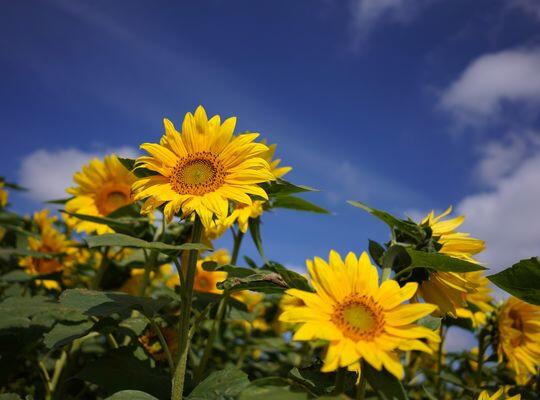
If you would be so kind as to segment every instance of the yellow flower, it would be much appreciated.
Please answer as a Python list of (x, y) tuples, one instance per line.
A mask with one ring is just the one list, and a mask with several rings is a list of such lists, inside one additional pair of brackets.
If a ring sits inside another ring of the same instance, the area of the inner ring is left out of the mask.
[(371, 263), (365, 251), (360, 258), (349, 252), (344, 262), (337, 252), (331, 250), (328, 263), (319, 258), (307, 262), (312, 284), (317, 293), (312, 293), (290, 288), (286, 293), (303, 301), (306, 305), (288, 308), (280, 317), (282, 322), (301, 323), (292, 339), (297, 340), (307, 340), (322, 339), (330, 342), (324, 362), (323, 371), (332, 371), (340, 367), (347, 367), (357, 371), (361, 358), (378, 370), (384, 368), (399, 379), (403, 378), (404, 372), (396, 350), (418, 350), (432, 353), (431, 349), (419, 339), (423, 338), (440, 341), (438, 333), (413, 323), (418, 319), (428, 315), (436, 309), (435, 305), (422, 303), (400, 304), (414, 297), (418, 285), (414, 282), (408, 283), (401, 288), (395, 280), (387, 280), (379, 286), (377, 269)]
[(256, 200), (250, 205), (237, 204), (231, 214), (227, 219), (227, 223), (229, 226), (236, 222), (238, 223), (238, 227), (243, 233), (247, 232), (250, 218), (256, 218), (262, 215), (263, 211), (263, 206), (264, 202)]
[[(262, 158), (263, 158), (269, 163), (272, 174), (277, 178), (281, 178), (285, 175), (292, 170), (292, 167), (286, 166), (288, 167), (279, 167), (280, 162), (281, 164), (281, 159), (274, 159), (274, 157), (277, 146), (276, 144), (268, 145), (268, 150), (262, 154)], [(266, 145), (266, 140), (263, 138), (262, 143)]]
[[(224, 281), (227, 277), (227, 273), (222, 271), (207, 271), (203, 269), (202, 264), (208, 261), (213, 261), (220, 265), (224, 265), (230, 263), (230, 257), (226, 249), (220, 249), (197, 261), (197, 268), (194, 283), (194, 290), (196, 291), (210, 293), (222, 293), (222, 291), (216, 287), (217, 283)], [(171, 272), (166, 283), (169, 287), (173, 288), (180, 284), (178, 275), (171, 267)]]
[[(429, 277), (421, 282), (418, 294), (422, 296), (426, 302), (436, 304), (442, 314), (448, 314), (454, 318), (458, 316), (457, 309), (466, 307), (468, 297), (478, 290), (479, 283), (474, 275), (451, 272), (431, 272)], [(430, 227), (437, 242), (441, 247), (438, 251), (453, 257), (476, 263), (472, 256), (482, 251), (485, 247), (484, 242), (478, 239), (470, 237), (468, 233), (463, 233), (454, 231), (464, 222), (464, 216), (443, 220), (453, 209), (449, 207), (445, 212), (436, 217), (433, 210), (421, 223)]]
[[(156, 333), (153, 329), (147, 329), (145, 333), (139, 338), (139, 341), (148, 353), (157, 361), (166, 361), (166, 354)], [(178, 353), (178, 335), (175, 329), (168, 327), (159, 327), (165, 341), (174, 360)]]
[(535, 305), (530, 304), (511, 296), (502, 306), (498, 318), (498, 352), (499, 362), (501, 362), (506, 358), (508, 367), (512, 369), (520, 382), (525, 382), (530, 375), (536, 374), (540, 365), (540, 307)]
[(5, 183), (2, 181), (0, 181), (0, 208), (2, 208), (6, 206), (8, 202), (8, 192), (4, 189)]
[[(513, 396), (508, 396), (506, 392), (505, 388), (500, 388), (497, 392), (490, 396), (488, 391), (486, 390), (482, 391), (479, 396), (477, 400), (520, 400), (522, 395), (518, 394)], [(506, 396), (502, 397), (500, 397), (504, 395)]]
[[(113, 154), (105, 157), (103, 161), (96, 159), (91, 160), (89, 164), (83, 166), (82, 170), (74, 175), (74, 180), (77, 186), (68, 188), (67, 192), (75, 197), (66, 203), (66, 210), (69, 212), (101, 217), (104, 217), (121, 207), (132, 203), (131, 187), (135, 180), (135, 176), (121, 164), (117, 156)], [(79, 220), (75, 218), (67, 218), (68, 224), (73, 226), (77, 232), (81, 232), (102, 234), (114, 231), (106, 225), (92, 222)]]
[(228, 215), (229, 200), (248, 205), (252, 204), (251, 194), (267, 199), (267, 193), (257, 184), (275, 179), (267, 162), (260, 156), (269, 149), (263, 144), (254, 142), (258, 134), (250, 133), (233, 136), (236, 118), (229, 118), (222, 123), (217, 115), (208, 120), (205, 110), (201, 105), (193, 115), (187, 112), (182, 125), (181, 135), (169, 120), (164, 119), (165, 133), (159, 144), (147, 143), (140, 146), (151, 155), (137, 158), (137, 166), (146, 168), (158, 174), (138, 179), (133, 186), (136, 200), (147, 199), (143, 211), (148, 212), (163, 204), (165, 216), (170, 221), (181, 209), (183, 218), (195, 212), (201, 219), (205, 227), (211, 227), (213, 218), (222, 219)]
[(53, 227), (54, 222), (55, 222), (59, 219), (55, 216), (49, 216), (49, 212), (50, 212), (47, 208), (42, 210), (34, 213), (33, 218), (33, 220), (36, 225), (40, 231), (42, 231), (47, 227)]
[(477, 310), (475, 311), (468, 308), (457, 308), (456, 311), (458, 317), (471, 319), (474, 327), (485, 325), (487, 320), (487, 313), (491, 312), (495, 309), (491, 304), (493, 299), (490, 293), (492, 290), (489, 286), (489, 280), (484, 276), (483, 271), (475, 271), (464, 274), (467, 280), (476, 284), (476, 291), (471, 293), (466, 293), (466, 302), (473, 305)]

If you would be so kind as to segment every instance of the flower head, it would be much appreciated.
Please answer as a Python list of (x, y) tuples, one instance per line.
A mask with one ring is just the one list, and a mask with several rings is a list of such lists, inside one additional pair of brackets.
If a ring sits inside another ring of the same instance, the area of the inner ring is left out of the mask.
[[(440, 313), (458, 317), (457, 308), (465, 308), (471, 295), (476, 292), (481, 285), (477, 276), (468, 274), (451, 272), (433, 272), (420, 282), (419, 293), (426, 301), (438, 305)], [(430, 227), (439, 247), (438, 252), (457, 258), (476, 263), (473, 256), (485, 248), (484, 241), (470, 237), (468, 233), (457, 232), (456, 230), (463, 222), (465, 217), (461, 216), (444, 220), (443, 218), (449, 215), (453, 208), (449, 207), (445, 212), (436, 216), (433, 210), (421, 223)]]
[(307, 262), (309, 272), (315, 293), (290, 288), (286, 293), (303, 301), (304, 305), (288, 307), (279, 318), (282, 322), (299, 323), (293, 340), (307, 340), (322, 339), (330, 342), (324, 362), (323, 371), (332, 371), (340, 367), (347, 367), (357, 371), (359, 361), (362, 359), (380, 371), (383, 367), (398, 378), (403, 378), (404, 372), (396, 350), (418, 350), (430, 353), (433, 351), (421, 339), (440, 341), (438, 334), (424, 327), (416, 325), (415, 321), (433, 312), (437, 307), (427, 303), (401, 304), (414, 296), (418, 286), (416, 282), (407, 283), (401, 288), (395, 280), (388, 280), (379, 285), (377, 268), (371, 264), (368, 255), (364, 252), (359, 258), (350, 252), (344, 261), (336, 251), (330, 251), (329, 263), (319, 258)]
[(187, 113), (182, 124), (182, 133), (178, 132), (169, 120), (164, 119), (165, 133), (159, 144), (147, 143), (140, 146), (150, 154), (137, 159), (137, 166), (151, 170), (157, 174), (138, 179), (133, 186), (136, 200), (147, 199), (143, 209), (147, 212), (163, 204), (165, 216), (170, 221), (180, 210), (185, 217), (195, 212), (201, 219), (205, 227), (210, 227), (214, 218), (219, 219), (228, 217), (229, 201), (248, 205), (252, 204), (251, 194), (267, 199), (267, 193), (257, 184), (275, 179), (268, 163), (261, 156), (269, 149), (265, 144), (253, 142), (258, 137), (258, 133), (249, 133), (233, 136), (236, 118), (229, 118), (222, 123), (218, 115), (208, 119), (204, 108), (200, 105), (194, 115)]
[(508, 396), (504, 387), (499, 389), (493, 395), (489, 395), (489, 392), (486, 390), (482, 391), (479, 395), (478, 400), (520, 400), (522, 395), (518, 394), (513, 396)]
[(490, 294), (492, 290), (489, 286), (490, 281), (485, 277), (483, 271), (476, 271), (463, 274), (468, 281), (476, 284), (475, 292), (467, 293), (465, 299), (468, 304), (474, 307), (472, 310), (470, 306), (467, 308), (457, 308), (456, 313), (459, 318), (466, 318), (470, 319), (475, 327), (478, 326), (485, 325), (487, 320), (487, 313), (491, 312), (495, 309), (492, 305), (493, 298)]
[[(105, 157), (103, 161), (96, 159), (92, 160), (74, 175), (74, 181), (78, 185), (67, 189), (68, 193), (75, 196), (66, 203), (66, 210), (69, 212), (101, 217), (104, 217), (121, 207), (132, 203), (131, 187), (135, 179), (134, 175), (121, 164), (117, 156), (113, 154)], [(106, 225), (69, 217), (68, 224), (73, 226), (77, 232), (81, 232), (102, 234), (112, 232), (111, 228)]]
[[(279, 166), (280, 162), (281, 164), (281, 159), (274, 159), (274, 157), (277, 146), (276, 144), (268, 145), (268, 150), (261, 156), (269, 163), (272, 174), (277, 178), (281, 178), (285, 175), (292, 170), (292, 167), (286, 166), (287, 167)], [(262, 144), (266, 144), (266, 140), (262, 140)]]
[(540, 365), (540, 307), (535, 305), (530, 304), (511, 296), (503, 305), (498, 316), (498, 351), (499, 363), (506, 359), (509, 367), (514, 371), (518, 380), (522, 382), (527, 380), (528, 376), (536, 374)]

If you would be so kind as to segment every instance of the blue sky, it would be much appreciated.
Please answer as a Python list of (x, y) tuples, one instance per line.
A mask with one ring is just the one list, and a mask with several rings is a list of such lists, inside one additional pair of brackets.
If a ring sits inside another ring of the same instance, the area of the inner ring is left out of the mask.
[(489, 243), (483, 261), (496, 268), (540, 252), (540, 118), (540, 4), (534, 0), (426, 0), (196, 1), (52, 1), (5, 2), (0, 18), (0, 133), (0, 174), (31, 188), (29, 194), (12, 196), (15, 209), (26, 212), (39, 208), (43, 199), (62, 196), (62, 188), (69, 183), (69, 176), (89, 157), (113, 150), (131, 154), (141, 142), (159, 140), (164, 116), (179, 124), (184, 114), (202, 103), (210, 114), (238, 117), (238, 129), (256, 131), (277, 145), (283, 163), (294, 167), (287, 179), (322, 189), (308, 197), (335, 213), (329, 217), (280, 210), (264, 218), (263, 235), (269, 257), (296, 266), (316, 255), (326, 256), (329, 249), (362, 251), (370, 238), (385, 240), (387, 231), (381, 224), (344, 203), (351, 198), (404, 215), (416, 215), (453, 204), (469, 217), (466, 228)]

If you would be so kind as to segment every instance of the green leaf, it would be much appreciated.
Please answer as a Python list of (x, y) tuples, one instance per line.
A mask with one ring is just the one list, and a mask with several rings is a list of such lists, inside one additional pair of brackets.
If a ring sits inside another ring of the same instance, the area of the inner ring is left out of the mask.
[(313, 290), (310, 286), (306, 278), (300, 274), (294, 271), (288, 269), (282, 265), (273, 261), (269, 261), (264, 265), (263, 270), (269, 270), (278, 273), (289, 288), (293, 288), (311, 292)]
[(188, 397), (189, 400), (220, 400), (230, 398), (234, 398), (239, 395), (242, 390), (249, 385), (249, 381), (247, 375), (238, 369), (228, 368), (223, 370), (212, 373), (195, 388)]
[(140, 178), (158, 174), (157, 173), (157, 172), (144, 168), (138, 167), (136, 165), (136, 159), (124, 158), (119, 157), (119, 160), (124, 167), (135, 175), (135, 176)]
[(262, 259), (265, 259), (265, 257), (263, 249), (262, 240), (260, 230), (260, 217), (256, 218), (249, 218), (248, 222), (249, 226), (249, 230), (254, 243)]
[(112, 233), (110, 234), (106, 234), (88, 237), (85, 240), (90, 248), (105, 246), (110, 247), (116, 246), (123, 247), (143, 248), (151, 250), (156, 250), (162, 252), (177, 252), (185, 250), (209, 250), (209, 248), (203, 244), (199, 243), (187, 243), (180, 245), (172, 245), (160, 242), (149, 242), (141, 239), (126, 235), (117, 233)]
[(382, 266), (385, 268), (390, 268), (396, 272), (401, 270), (411, 265), (411, 258), (404, 247), (399, 245), (391, 245), (384, 253), (382, 259)]
[(156, 368), (152, 368), (149, 360), (142, 360), (137, 357), (131, 348), (124, 347), (111, 351), (103, 357), (92, 362), (86, 363), (82, 369), (75, 377), (95, 384), (104, 390), (108, 393), (116, 393), (123, 390), (138, 390), (152, 395), (161, 399), (169, 398), (170, 394), (170, 380), (168, 375)]
[(58, 199), (45, 201), (46, 204), (61, 204), (61, 205), (65, 204), (69, 201), (75, 197), (69, 197), (71, 198)]
[(63, 346), (78, 338), (85, 336), (90, 331), (94, 324), (93, 322), (88, 321), (84, 321), (79, 323), (57, 323), (50, 332), (44, 335), (44, 344), (50, 349), (55, 349)]
[(434, 331), (439, 329), (441, 324), (442, 318), (434, 317), (430, 315), (428, 315), (418, 320), (417, 323), (418, 324), (427, 328)]
[(103, 317), (115, 314), (124, 314), (132, 310), (137, 310), (150, 317), (154, 315), (163, 307), (171, 301), (167, 299), (155, 299), (144, 297), (136, 297), (123, 293), (95, 291), (83, 289), (68, 289), (62, 293), (59, 299), (61, 305), (77, 310), (83, 314), (89, 316)]
[(229, 292), (233, 292), (243, 290), (249, 290), (266, 293), (280, 293), (287, 289), (288, 286), (279, 273), (264, 271), (260, 272), (243, 278), (237, 277), (232, 277), (228, 278), (224, 281), (217, 284), (217, 287), (222, 290), (228, 290)]
[(35, 258), (43, 258), (50, 259), (63, 254), (64, 253), (47, 253), (37, 252), (32, 250), (15, 248), (0, 248), (0, 256), (15, 256), (24, 257), (29, 256)]
[(490, 281), (507, 292), (520, 299), (531, 304), (540, 305), (540, 257), (533, 257), (531, 258), (522, 260), (508, 268), (498, 273), (487, 276)]
[(479, 264), (470, 262), (446, 255), (442, 253), (429, 253), (408, 248), (406, 250), (411, 258), (411, 262), (410, 266), (413, 268), (423, 267), (424, 268), (429, 268), (437, 271), (452, 272), (468, 272), (484, 270), (487, 269)]
[(412, 239), (419, 244), (425, 237), (425, 233), (423, 229), (415, 223), (411, 221), (402, 220), (384, 211), (372, 208), (368, 206), (363, 203), (356, 201), (348, 201), (348, 203), (355, 207), (359, 208), (371, 214), (384, 222), (393, 230), (398, 230)]
[(382, 258), (385, 252), (385, 250), (383, 246), (382, 246), (378, 243), (372, 240), (369, 240), (368, 250), (371, 257), (375, 262), (378, 266), (382, 267)]
[(246, 389), (244, 389), (240, 395), (239, 400), (250, 400), (254, 399), (261, 400), (307, 400), (308, 397), (307, 393), (299, 391), (291, 391), (291, 388), (287, 384), (279, 385), (266, 385), (258, 384), (257, 381), (253, 381)]
[(121, 233), (128, 234), (132, 234), (142, 229), (147, 222), (145, 218), (141, 217), (136, 219), (132, 218), (121, 218), (97, 217), (97, 216), (68, 212), (64, 210), (60, 210), (60, 212), (64, 213), (77, 218), (84, 221), (94, 222), (94, 223), (106, 225), (113, 229), (115, 231)]
[(301, 193), (306, 192), (319, 191), (307, 186), (300, 185), (296, 185), (282, 179), (276, 179), (278, 180), (262, 184), (261, 185), (262, 187), (268, 195), (270, 197), (276, 197), (287, 196), (293, 194)]
[(111, 396), (106, 398), (105, 400), (159, 400), (159, 399), (147, 393), (141, 391), (135, 390), (124, 390), (114, 394)]
[(14, 297), (8, 298), (0, 303), (0, 315), (3, 319), (6, 316), (13, 316), (33, 318), (34, 317), (45, 317), (47, 316), (59, 321), (66, 321), (77, 322), (86, 320), (87, 316), (83, 315), (79, 310), (60, 304), (54, 300), (45, 296), (23, 297)]
[(362, 365), (362, 371), (365, 375), (367, 380), (372, 388), (376, 391), (383, 400), (408, 400), (408, 397), (400, 381), (390, 373), (384, 369), (378, 371), (365, 362)]
[(272, 208), (281, 208), (318, 213), (323, 214), (330, 214), (330, 212), (323, 208), (302, 198), (291, 196), (285, 196), (279, 197), (272, 203)]

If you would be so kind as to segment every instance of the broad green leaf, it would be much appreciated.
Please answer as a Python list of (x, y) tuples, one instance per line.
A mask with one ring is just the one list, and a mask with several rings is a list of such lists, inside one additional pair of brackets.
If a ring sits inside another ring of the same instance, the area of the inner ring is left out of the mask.
[(209, 248), (203, 244), (197, 243), (188, 243), (180, 245), (172, 245), (160, 242), (150, 242), (127, 235), (116, 233), (112, 233), (110, 234), (106, 234), (88, 237), (85, 240), (90, 248), (105, 246), (110, 247), (116, 246), (121, 247), (126, 247), (141, 248), (163, 252), (178, 252), (184, 250), (209, 250)]
[(391, 245), (384, 253), (382, 259), (382, 266), (385, 268), (390, 268), (395, 271), (399, 271), (411, 265), (411, 258), (404, 247), (399, 245)]
[(531, 304), (540, 305), (540, 257), (533, 257), (531, 258), (522, 260), (508, 268), (498, 273), (487, 276), (490, 281), (507, 292), (520, 299)]
[(57, 273), (42, 275), (31, 275), (27, 273), (23, 270), (15, 270), (7, 273), (1, 276), (0, 275), (0, 280), (7, 282), (27, 282), (32, 281), (38, 279), (50, 279), (59, 276), (61, 274)]
[(330, 212), (323, 208), (302, 198), (291, 196), (285, 196), (279, 197), (272, 203), (272, 208), (281, 208), (318, 213), (323, 214), (330, 214)]
[(44, 253), (31, 250), (27, 249), (11, 248), (0, 248), (0, 256), (15, 256), (24, 257), (29, 256), (35, 258), (43, 258), (50, 259), (61, 255), (64, 253)]
[(243, 290), (249, 290), (266, 293), (278, 293), (282, 292), (288, 288), (287, 284), (283, 279), (280, 274), (274, 272), (264, 271), (245, 277), (234, 277), (228, 278), (224, 281), (217, 284), (217, 287), (222, 290), (228, 290), (229, 292), (233, 292)]
[(384, 369), (378, 371), (365, 362), (362, 365), (362, 373), (364, 373), (368, 382), (373, 389), (376, 390), (380, 397), (384, 400), (408, 400), (408, 397), (400, 381), (390, 373)]
[(369, 240), (368, 250), (371, 257), (377, 265), (381, 267), (382, 265), (382, 258), (385, 252), (385, 250), (383, 246), (382, 246), (378, 243), (372, 240)]
[(85, 321), (77, 323), (57, 323), (50, 332), (44, 335), (44, 344), (50, 349), (55, 349), (63, 346), (78, 338), (85, 336), (90, 330), (93, 327), (94, 323), (89, 321)]
[(69, 198), (59, 199), (49, 200), (44, 203), (49, 204), (61, 204), (61, 205), (65, 204), (69, 201), (75, 197), (71, 197)]
[(254, 243), (262, 259), (265, 259), (260, 229), (260, 217), (256, 218), (249, 218), (248, 222), (249, 226), (249, 230)]
[(207, 261), (202, 263), (202, 268), (207, 271), (223, 271), (228, 273), (228, 277), (246, 277), (252, 275), (254, 271), (252, 269), (228, 264), (224, 265), (219, 265), (213, 261)]
[(228, 368), (223, 370), (212, 373), (195, 388), (188, 397), (189, 400), (219, 400), (229, 398), (234, 398), (239, 395), (242, 390), (249, 385), (249, 381), (247, 375), (238, 369)]
[(288, 386), (274, 386), (270, 385), (266, 386), (261, 386), (252, 384), (242, 391), (238, 400), (250, 400), (254, 399), (261, 400), (307, 400), (308, 396), (306, 392), (292, 391)]
[(152, 368), (149, 360), (142, 360), (135, 356), (131, 348), (122, 347), (119, 349), (111, 351), (104, 356), (92, 362), (86, 363), (82, 369), (75, 377), (95, 384), (110, 394), (125, 390), (138, 390), (149, 394), (161, 399), (169, 398), (170, 394), (170, 379), (168, 374), (155, 368)]
[(4, 318), (7, 316), (15, 316), (32, 318), (37, 317), (43, 317), (48, 316), (59, 321), (66, 321), (77, 322), (86, 320), (87, 316), (83, 315), (79, 310), (60, 304), (53, 299), (43, 296), (35, 296), (33, 297), (10, 297), (0, 303), (0, 318)]
[(363, 203), (356, 201), (348, 201), (348, 203), (355, 207), (359, 208), (371, 214), (384, 222), (393, 230), (398, 230), (402, 233), (407, 235), (409, 238), (414, 240), (418, 243), (422, 242), (425, 237), (425, 233), (423, 229), (415, 223), (411, 221), (402, 220), (384, 211), (375, 209), (368, 206)]
[(132, 234), (139, 231), (143, 229), (147, 221), (143, 218), (134, 219), (132, 218), (117, 218), (117, 219), (106, 217), (97, 217), (97, 216), (68, 212), (64, 210), (59, 210), (62, 212), (71, 216), (82, 220), (96, 223), (106, 225), (113, 229), (115, 231), (121, 233), (128, 234)]
[(481, 265), (463, 260), (440, 253), (429, 253), (408, 248), (405, 249), (411, 258), (411, 267), (415, 268), (419, 267), (428, 268), (438, 271), (451, 272), (468, 272), (484, 270), (487, 269)]
[(437, 317), (434, 317), (430, 315), (427, 315), (417, 321), (417, 324), (426, 327), (431, 330), (438, 330), (440, 327), (442, 319)]
[(85, 315), (89, 316), (104, 317), (117, 313), (124, 314), (132, 310), (137, 310), (148, 316), (152, 316), (168, 303), (169, 299), (155, 299), (144, 297), (136, 297), (124, 293), (95, 291), (83, 289), (68, 289), (62, 293), (59, 299), (61, 305), (78, 310)]
[(293, 288), (302, 290), (307, 291), (313, 291), (308, 282), (306, 278), (300, 274), (294, 271), (290, 270), (278, 263), (270, 261), (263, 266), (263, 270), (269, 270), (278, 273), (289, 288)]
[(293, 194), (301, 193), (306, 192), (319, 191), (316, 189), (314, 189), (307, 186), (300, 185), (296, 185), (282, 179), (278, 179), (274, 181), (262, 184), (261, 185), (268, 195), (270, 197), (276, 197), (287, 196)]
[(141, 391), (135, 390), (124, 390), (114, 394), (111, 396), (106, 398), (105, 400), (159, 400), (159, 399), (147, 393)]

